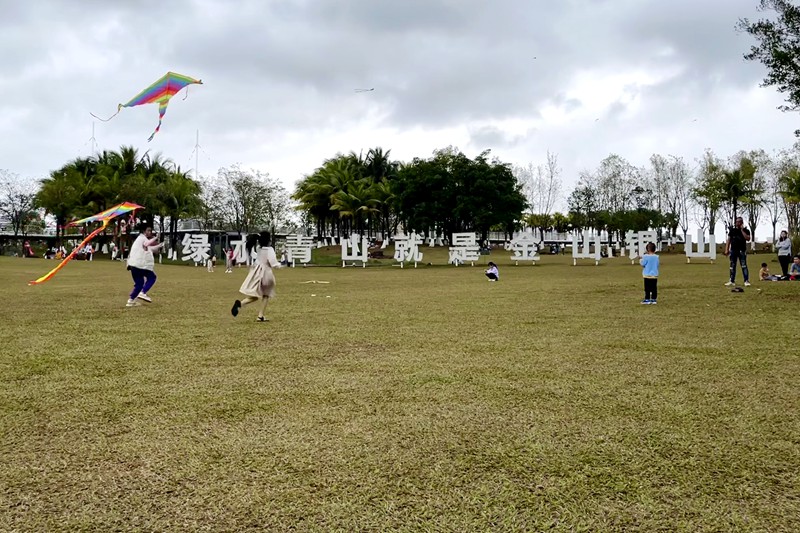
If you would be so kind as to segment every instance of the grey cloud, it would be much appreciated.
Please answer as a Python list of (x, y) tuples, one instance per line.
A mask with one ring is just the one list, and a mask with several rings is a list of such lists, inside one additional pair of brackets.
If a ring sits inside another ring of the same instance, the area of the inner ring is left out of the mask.
[[(231, 0), (135, 1), (1, 1), (0, 46), (8, 52), (0, 60), (1, 120), (0, 167), (21, 174), (42, 174), (85, 152), (92, 125), (89, 111), (105, 116), (169, 69), (203, 79), (205, 84), (171, 101), (160, 133), (151, 144), (145, 141), (158, 120), (154, 106), (126, 109), (111, 122), (95, 124), (100, 147), (115, 149), (121, 144), (162, 151), (185, 167), (190, 164), (196, 130), (200, 130), (207, 168), (233, 162), (280, 164), (280, 150), (292, 150), (292, 165), (311, 149), (303, 144), (332, 138), (337, 146), (350, 144), (348, 134), (372, 119), (377, 127), (399, 132), (464, 127), (471, 147), (497, 149), (510, 157), (527, 157), (553, 147), (563, 154), (565, 173), (583, 165), (591, 167), (610, 151), (645, 151), (644, 135), (659, 140), (683, 137), (683, 117), (708, 117), (727, 96), (751, 90), (764, 75), (763, 67), (741, 61), (749, 39), (733, 31), (737, 18), (755, 13), (755, 0), (622, 0), (498, 1), (468, 0)], [(510, 118), (537, 123), (544, 105), (554, 105), (569, 113), (583, 109), (588, 104), (568, 95), (569, 80), (580, 71), (622, 72), (632, 69), (675, 72), (656, 85), (627, 87), (611, 101), (601, 124), (575, 122), (514, 135), (494, 124)], [(618, 119), (632, 109), (627, 102), (635, 94), (639, 106), (625, 126)], [(311, 170), (321, 162), (309, 157), (306, 168), (285, 171), (293, 176)], [(729, 142), (725, 125), (716, 133), (722, 142)], [(353, 93), (357, 87), (376, 87), (372, 93)], [(442, 146), (460, 141), (442, 138)]]

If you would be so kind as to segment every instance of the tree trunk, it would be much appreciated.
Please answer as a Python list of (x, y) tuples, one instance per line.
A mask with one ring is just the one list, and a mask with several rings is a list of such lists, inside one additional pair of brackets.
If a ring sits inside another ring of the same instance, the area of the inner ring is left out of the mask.
[(772, 238), (771, 242), (772, 246), (772, 250), (774, 253), (775, 249), (776, 235), (776, 231), (777, 221), (773, 219), (772, 226)]

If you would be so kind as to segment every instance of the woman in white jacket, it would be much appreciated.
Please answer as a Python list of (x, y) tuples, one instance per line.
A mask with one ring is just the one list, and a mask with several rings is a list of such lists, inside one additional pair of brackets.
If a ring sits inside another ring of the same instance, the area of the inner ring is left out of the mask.
[(784, 229), (780, 234), (779, 240), (776, 243), (778, 258), (782, 271), (783, 277), (788, 277), (789, 273), (788, 270), (789, 266), (792, 261), (791, 239), (788, 238), (788, 232)]
[(246, 248), (249, 257), (257, 243), (260, 247), (255, 261), (251, 267), (246, 278), (240, 288), (240, 292), (247, 297), (242, 300), (235, 300), (231, 312), (234, 317), (238, 315), (240, 308), (244, 305), (261, 300), (261, 306), (257, 319), (260, 323), (266, 321), (264, 312), (269, 299), (275, 297), (275, 279), (272, 269), (281, 267), (274, 250), (270, 245), (270, 237), (267, 232), (263, 232), (259, 235), (251, 235), (247, 237)]
[(138, 305), (137, 298), (149, 302), (153, 301), (147, 294), (157, 280), (154, 270), (154, 260), (153, 251), (162, 247), (164, 243), (158, 243), (158, 236), (153, 233), (152, 228), (148, 227), (143, 232), (139, 234), (131, 247), (127, 262), (127, 268), (131, 273), (134, 285), (126, 306), (131, 307)]

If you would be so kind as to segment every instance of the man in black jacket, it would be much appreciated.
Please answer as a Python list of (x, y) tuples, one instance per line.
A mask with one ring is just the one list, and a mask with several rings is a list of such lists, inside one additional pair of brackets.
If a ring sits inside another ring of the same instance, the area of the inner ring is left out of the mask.
[(746, 252), (747, 244), (751, 239), (751, 235), (749, 230), (744, 225), (742, 217), (737, 217), (733, 226), (729, 227), (728, 236), (725, 249), (725, 255), (730, 257), (730, 280), (724, 285), (729, 286), (735, 285), (736, 267), (737, 260), (739, 261), (744, 279), (744, 286), (750, 286), (749, 277), (749, 273), (746, 260)]

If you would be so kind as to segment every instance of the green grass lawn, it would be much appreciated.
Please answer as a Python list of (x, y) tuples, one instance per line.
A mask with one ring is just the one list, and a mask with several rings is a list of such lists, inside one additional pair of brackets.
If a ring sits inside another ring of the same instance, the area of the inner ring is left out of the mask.
[[(726, 263), (686, 265), (683, 257), (663, 255), (658, 306), (642, 306), (641, 268), (619, 258), (572, 267), (570, 258), (545, 256), (539, 266), (510, 266), (507, 252), (495, 252), (502, 281), (487, 283), (480, 267), (293, 268), (276, 271), (278, 298), (268, 306), (269, 323), (256, 323), (256, 308), (246, 307), (236, 320), (228, 312), (246, 272), (161, 265), (151, 305), (124, 308), (131, 281), (123, 265), (104, 260), (71, 263), (49, 282), (33, 288), (25, 284), (55, 266), (53, 261), (0, 258), (0, 531), (123, 530), (486, 531), (490, 530), (649, 531), (799, 531), (800, 527), (800, 369), (797, 324), (800, 283), (758, 283), (741, 295), (725, 289)], [(765, 256), (750, 257), (752, 273)]]

